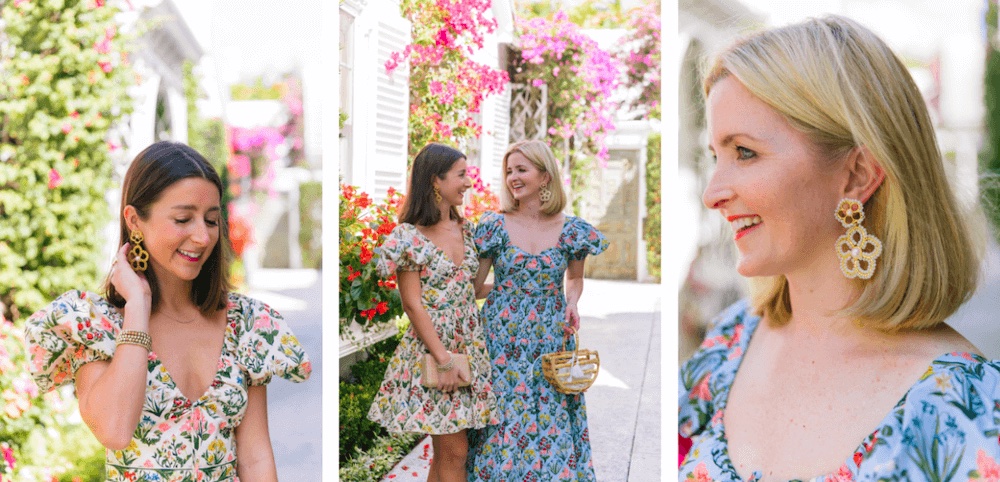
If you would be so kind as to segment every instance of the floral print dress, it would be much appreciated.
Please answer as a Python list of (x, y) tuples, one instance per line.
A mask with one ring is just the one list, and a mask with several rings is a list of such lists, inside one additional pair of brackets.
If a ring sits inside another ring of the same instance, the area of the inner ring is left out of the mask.
[(422, 371), (420, 361), (428, 351), (411, 326), (404, 334), (386, 370), (383, 381), (368, 413), (368, 418), (394, 433), (411, 432), (437, 435), (456, 433), (464, 429), (483, 427), (496, 421), (494, 412), (496, 401), (491, 385), (491, 371), (482, 329), (477, 311), (473, 281), (478, 265), (470, 224), (463, 223), (464, 252), (462, 261), (457, 265), (441, 250), (411, 224), (399, 223), (377, 250), (376, 270), (384, 277), (400, 271), (419, 271), (422, 305), (429, 315), (438, 336), (447, 350), (453, 353), (465, 353), (469, 359), (472, 385), (447, 393), (421, 385)]
[[(836, 473), (819, 476), (810, 480), (818, 482), (870, 481), (1000, 481), (1000, 366), (1000, 362), (987, 360), (978, 355), (956, 352), (939, 356), (880, 423), (857, 447)], [(716, 321), (696, 354), (681, 367), (679, 378), (679, 435), (692, 439), (692, 446), (680, 468), (680, 480), (697, 481), (742, 481), (729, 457), (723, 422), (723, 415), (731, 385), (750, 339), (761, 318), (751, 313), (748, 301), (742, 301), (727, 309)], [(752, 474), (751, 481), (760, 479), (762, 472), (758, 470)]]
[[(106, 478), (114, 482), (137, 481), (188, 482), (238, 481), (235, 432), (245, 413), (249, 387), (267, 384), (274, 375), (297, 382), (307, 379), (311, 372), (311, 365), (301, 346), (280, 315), (265, 304), (239, 294), (231, 293), (228, 300), (226, 332), (215, 378), (204, 394), (195, 401), (184, 396), (154, 352), (148, 354), (146, 395), (140, 420), (131, 442), (124, 450), (106, 450)], [(26, 339), (31, 356), (30, 369), (40, 390), (44, 392), (73, 381), (76, 371), (87, 363), (111, 359), (124, 320), (120, 311), (99, 295), (82, 291), (69, 291), (30, 317), (26, 323)]]
[[(604, 236), (584, 220), (571, 216), (566, 217), (557, 245), (536, 254), (527, 253), (510, 242), (503, 215), (487, 211), (481, 218), (475, 236), (480, 258), (493, 259), (494, 285), (483, 306), (482, 316), (486, 325), (487, 343), (494, 367), (494, 388), (498, 398), (501, 423), (471, 433), (468, 463), (470, 481), (595, 481), (592, 460), (584, 394), (568, 395), (557, 392), (542, 375), (541, 355), (563, 350), (566, 299), (563, 290), (563, 279), (569, 262), (602, 253), (609, 244)], [(575, 344), (571, 338), (566, 348), (573, 349)]]

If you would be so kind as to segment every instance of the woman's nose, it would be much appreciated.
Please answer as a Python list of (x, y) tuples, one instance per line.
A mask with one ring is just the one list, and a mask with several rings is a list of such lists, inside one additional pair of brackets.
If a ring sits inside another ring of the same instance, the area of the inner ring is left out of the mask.
[(718, 167), (713, 173), (705, 190), (702, 197), (703, 204), (710, 209), (720, 209), (736, 195), (726, 178), (725, 171)]

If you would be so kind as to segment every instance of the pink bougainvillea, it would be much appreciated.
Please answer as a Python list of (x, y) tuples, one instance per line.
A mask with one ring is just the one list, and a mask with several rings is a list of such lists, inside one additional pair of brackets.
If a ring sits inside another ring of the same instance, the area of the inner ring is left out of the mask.
[(437, 141), (455, 144), (467, 139), (479, 137), (482, 131), (481, 126), (473, 118), (481, 109), (482, 103), (488, 96), (502, 92), (509, 79), (506, 72), (472, 61), (469, 57), (484, 46), (485, 36), (497, 28), (497, 21), (488, 15), (491, 5), (490, 0), (402, 0), (401, 5), (402, 13), (413, 24), (413, 42), (402, 51), (393, 53), (384, 66), (390, 75), (403, 62), (410, 60), (410, 83), (409, 147), (412, 155), (429, 142)]
[(652, 0), (643, 6), (632, 11), (628, 21), (629, 32), (621, 42), (623, 49), (618, 53), (618, 57), (625, 66), (625, 84), (638, 94), (626, 101), (624, 107), (631, 109), (639, 117), (660, 118), (661, 79), (660, 74), (661, 61), (660, 2)]

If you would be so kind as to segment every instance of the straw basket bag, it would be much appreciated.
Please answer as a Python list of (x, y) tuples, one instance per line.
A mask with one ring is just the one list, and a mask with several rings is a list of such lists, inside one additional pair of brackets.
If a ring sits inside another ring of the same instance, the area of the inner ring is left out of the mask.
[(571, 351), (566, 351), (566, 340), (564, 336), (563, 351), (541, 355), (542, 369), (544, 376), (558, 392), (566, 394), (577, 394), (586, 391), (594, 382), (599, 371), (600, 363), (598, 352), (593, 350), (579, 349), (579, 341), (578, 334), (575, 330), (573, 334), (576, 341), (577, 350)]

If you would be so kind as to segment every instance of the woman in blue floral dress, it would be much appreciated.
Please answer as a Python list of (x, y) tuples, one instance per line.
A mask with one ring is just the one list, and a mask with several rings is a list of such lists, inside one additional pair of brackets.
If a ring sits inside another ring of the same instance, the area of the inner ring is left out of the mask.
[(131, 164), (123, 181), (119, 247), (102, 294), (76, 290), (65, 293), (26, 321), (26, 339), (32, 359), (29, 367), (43, 392), (73, 381), (82, 418), (107, 450), (105, 470), (108, 481), (277, 481), (267, 422), (267, 385), (274, 375), (299, 382), (309, 377), (312, 368), (301, 346), (279, 314), (262, 302), (230, 292), (228, 239), (221, 215), (220, 199), (224, 188), (216, 171), (203, 156), (184, 144), (163, 141), (144, 149)]
[(680, 467), (680, 480), (709, 481), (891, 481), (1000, 480), (1000, 363), (984, 359), (974, 345), (944, 322), (975, 290), (980, 265), (974, 234), (949, 185), (926, 104), (904, 65), (878, 37), (851, 19), (830, 16), (755, 34), (734, 44), (713, 59), (704, 81), (710, 147), (717, 164), (702, 199), (706, 207), (717, 210), (731, 225), (739, 258), (737, 272), (751, 278), (751, 298), (733, 305), (715, 320), (698, 352), (681, 367), (679, 379), (679, 434), (692, 444)]
[[(427, 480), (437, 482), (456, 482), (466, 480), (467, 430), (495, 423), (495, 400), (491, 387), (491, 371), (481, 324), (477, 312), (472, 281), (478, 267), (470, 223), (461, 218), (456, 208), (462, 204), (464, 192), (472, 185), (466, 174), (465, 154), (448, 146), (432, 143), (423, 148), (414, 159), (407, 196), (400, 214), (400, 222), (378, 249), (377, 269), (384, 277), (396, 273), (403, 306), (411, 324), (397, 347), (384, 375), (384, 379), (367, 416), (390, 431), (431, 434), (434, 452)], [(423, 370), (434, 370), (439, 378), (436, 387), (427, 387), (421, 382), (428, 374)], [(469, 372), (462, 371), (456, 363), (456, 354), (467, 355)], [(426, 367), (420, 364), (426, 353), (436, 361), (436, 367)]]
[[(488, 293), (482, 312), (493, 369), (494, 391), (497, 395), (500, 423), (470, 433), (469, 481), (595, 481), (587, 424), (584, 394), (568, 395), (557, 392), (542, 375), (540, 355), (562, 350), (565, 337), (579, 328), (578, 302), (582, 293), (585, 256), (600, 254), (609, 245), (602, 234), (581, 218), (561, 214), (566, 202), (561, 186), (558, 165), (549, 147), (541, 141), (527, 141), (511, 145), (504, 157), (505, 184), (501, 196), (502, 213), (487, 212), (481, 217), (475, 236), (480, 262), (476, 283), (478, 294)], [(484, 283), (491, 266), (495, 272), (492, 289)], [(571, 350), (575, 343), (570, 339), (568, 346)]]

